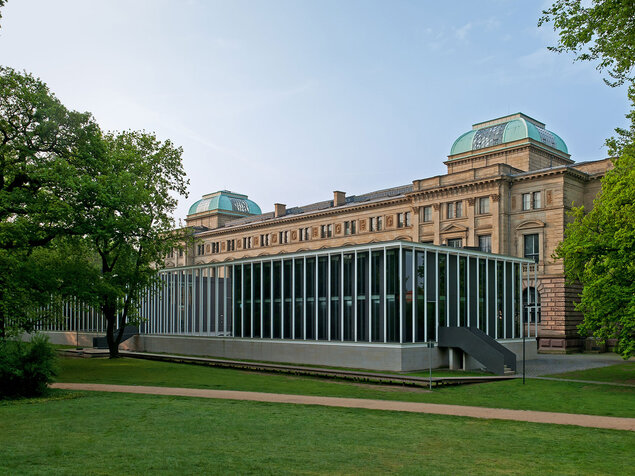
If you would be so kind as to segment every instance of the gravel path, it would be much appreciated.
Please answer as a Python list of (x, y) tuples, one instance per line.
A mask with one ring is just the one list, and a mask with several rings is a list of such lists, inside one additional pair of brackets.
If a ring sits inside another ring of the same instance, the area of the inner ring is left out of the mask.
[(58, 389), (163, 395), (251, 401), (313, 405), (380, 410), (385, 410), (494, 419), (570, 425), (598, 428), (635, 431), (635, 418), (627, 418), (548, 412), (520, 410), (500, 409), (480, 407), (380, 400), (298, 395), (237, 391), (160, 387), (69, 383), (56, 383), (51, 386)]

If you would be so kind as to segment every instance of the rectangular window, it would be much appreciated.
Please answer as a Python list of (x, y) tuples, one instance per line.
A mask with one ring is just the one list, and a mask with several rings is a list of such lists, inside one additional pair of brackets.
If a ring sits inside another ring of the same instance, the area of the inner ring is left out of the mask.
[(403, 228), (405, 225), (404, 213), (398, 213), (397, 216), (397, 227), (399, 228)]
[(426, 222), (431, 222), (432, 220), (432, 207), (430, 206), (425, 206), (423, 209), (423, 221)]
[(463, 202), (459, 201), (457, 202), (456, 203), (456, 218), (458, 218), (462, 217), (462, 203)]
[(484, 235), (478, 237), (479, 245), (479, 250), (483, 252), (491, 253), (491, 235)]
[(287, 244), (288, 242), (288, 231), (282, 231), (280, 232), (279, 233), (279, 243), (282, 244)]
[(371, 231), (371, 232), (376, 230), (376, 226), (375, 221), (377, 220), (373, 217), (372, 216), (369, 220), (369, 231)]
[(462, 246), (462, 240), (461, 238), (458, 238), (454, 239), (448, 239), (447, 241), (447, 245), (450, 247), (457, 248), (461, 248)]
[(478, 199), (478, 213), (481, 214), (486, 214), (490, 213), (490, 206), (489, 197), (482, 197)]
[(205, 245), (203, 244), (198, 244), (197, 247), (197, 255), (204, 255), (204, 249)]
[(406, 212), (405, 215), (405, 226), (407, 227), (411, 226), (411, 212)]
[(352, 221), (350, 222), (351, 228), (351, 233), (352, 235), (356, 234), (356, 221)]
[(299, 240), (302, 241), (308, 241), (310, 236), (310, 228), (300, 228), (299, 231)]
[(455, 218), (455, 203), (452, 202), (447, 204), (447, 215), (446, 215), (448, 219), (452, 219)]
[(523, 194), (522, 195), (522, 210), (527, 210), (531, 209), (531, 194), (529, 193), (525, 193)]
[(381, 231), (382, 229), (382, 225), (383, 219), (382, 217), (378, 217), (376, 218), (377, 226), (377, 231)]
[(234, 251), (235, 249), (235, 240), (227, 240), (227, 251)]
[(332, 235), (332, 225), (321, 225), (320, 230), (321, 228), (321, 238), (330, 238)]
[(541, 193), (539, 192), (533, 192), (532, 196), (533, 208), (536, 209), (540, 209), (541, 207)]
[(351, 222), (348, 221), (344, 222), (344, 233), (345, 235), (349, 235), (351, 234), (350, 223)]
[(529, 259), (533, 259), (537, 264), (539, 261), (539, 234), (530, 234), (528, 235), (524, 235), (524, 257)]

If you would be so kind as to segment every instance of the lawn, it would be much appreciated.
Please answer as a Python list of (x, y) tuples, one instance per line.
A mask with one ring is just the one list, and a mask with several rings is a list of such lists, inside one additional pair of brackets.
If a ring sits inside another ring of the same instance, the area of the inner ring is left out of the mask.
[(278, 474), (560, 474), (631, 474), (635, 463), (632, 432), (394, 412), (143, 395), (94, 393), (66, 393), (57, 391), (50, 399), (0, 402), (0, 474)]
[(627, 362), (619, 364), (603, 367), (584, 370), (576, 371), (553, 375), (549, 375), (549, 377), (555, 377), (569, 379), (606, 382), (615, 383), (635, 385), (635, 362)]
[(520, 379), (482, 384), (440, 388), (428, 393), (419, 388), (355, 384), (351, 382), (314, 378), (252, 372), (192, 365), (134, 359), (94, 359), (64, 358), (60, 360), (61, 370), (58, 380), (64, 382), (73, 382), (168, 386), (213, 389), (224, 389), (278, 393), (317, 395), (442, 403), (491, 407), (631, 417), (635, 417), (635, 388), (527, 379), (525, 386)]

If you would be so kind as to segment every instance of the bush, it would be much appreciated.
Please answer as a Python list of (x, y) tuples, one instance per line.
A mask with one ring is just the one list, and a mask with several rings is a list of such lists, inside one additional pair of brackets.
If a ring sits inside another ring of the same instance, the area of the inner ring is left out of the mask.
[(48, 389), (48, 384), (57, 373), (55, 348), (48, 342), (48, 336), (37, 334), (28, 343), (15, 340), (0, 340), (0, 398), (30, 397), (44, 395)]

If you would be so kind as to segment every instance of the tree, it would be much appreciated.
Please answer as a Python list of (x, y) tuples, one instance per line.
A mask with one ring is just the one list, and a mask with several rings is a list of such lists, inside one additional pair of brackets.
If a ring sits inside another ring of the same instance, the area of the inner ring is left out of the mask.
[(588, 6), (583, 6), (581, 0), (558, 0), (544, 12), (537, 25), (552, 22), (559, 35), (559, 44), (549, 49), (558, 52), (571, 52), (576, 55), (575, 60), (598, 61), (597, 69), (608, 74), (603, 80), (611, 87), (627, 85), (631, 109), (627, 116), (630, 121), (629, 129), (616, 129), (618, 136), (607, 140), (610, 153), (618, 157), (613, 160), (614, 166), (602, 180), (602, 188), (595, 200), (593, 209), (585, 215), (584, 207), (574, 208), (572, 214), (574, 220), (567, 228), (564, 240), (557, 248), (553, 256), (563, 259), (567, 279), (584, 285), (577, 308), (583, 312), (584, 320), (579, 329), (583, 335), (593, 335), (601, 340), (618, 338), (618, 351), (626, 358), (634, 354), (635, 350), (635, 78), (635, 3), (628, 0), (595, 0)]
[(83, 301), (101, 309), (107, 324), (107, 340), (111, 359), (118, 357), (118, 349), (126, 325), (137, 318), (136, 309), (142, 294), (157, 278), (157, 264), (162, 263), (170, 250), (181, 245), (187, 239), (185, 230), (174, 231), (174, 222), (171, 215), (178, 203), (173, 194), (187, 196), (185, 174), (181, 162), (182, 148), (174, 147), (169, 140), (161, 142), (153, 134), (129, 131), (105, 136), (106, 153), (102, 161), (94, 164), (93, 178), (82, 184), (85, 194), (83, 237), (75, 239), (75, 255), (85, 256), (82, 281), (76, 284), (75, 294)]
[[(7, 0), (0, 0), (0, 7), (3, 7), (5, 5), (6, 1)], [(2, 17), (1, 12), (0, 14), (0, 20)]]
[(628, 95), (632, 106), (631, 111), (627, 116), (630, 121), (630, 129), (617, 129), (618, 137), (607, 141), (611, 153), (616, 155), (635, 138), (635, 88), (634, 84), (635, 50), (635, 3), (631, 0), (593, 0), (590, 6), (582, 6), (588, 2), (580, 0), (558, 0), (548, 9), (543, 11), (537, 26), (552, 22), (559, 36), (559, 44), (548, 49), (559, 53), (566, 52), (573, 53), (576, 61), (597, 61), (597, 70), (606, 72), (608, 76), (603, 79), (609, 86), (614, 87), (626, 84), (628, 88)]
[(602, 190), (595, 199), (593, 209), (586, 215), (582, 206), (574, 209), (575, 221), (567, 227), (566, 238), (555, 250), (556, 257), (563, 259), (567, 278), (582, 283), (583, 289), (577, 308), (584, 313), (584, 321), (580, 327), (582, 335), (592, 335), (601, 340), (618, 338), (618, 351), (625, 359), (635, 354), (635, 146), (629, 146), (622, 156), (614, 160), (615, 167), (606, 174), (602, 181)]
[(0, 66), (0, 338), (6, 335), (7, 321), (11, 319), (13, 332), (30, 329), (34, 310), (46, 294), (42, 286), (50, 281), (50, 274), (40, 273), (33, 251), (50, 244), (53, 239), (61, 235), (78, 233), (77, 225), (83, 217), (82, 210), (83, 191), (79, 186), (81, 177), (88, 173), (92, 162), (99, 162), (102, 148), (101, 133), (89, 114), (68, 111), (40, 80), (29, 74), (17, 72), (10, 68)]

